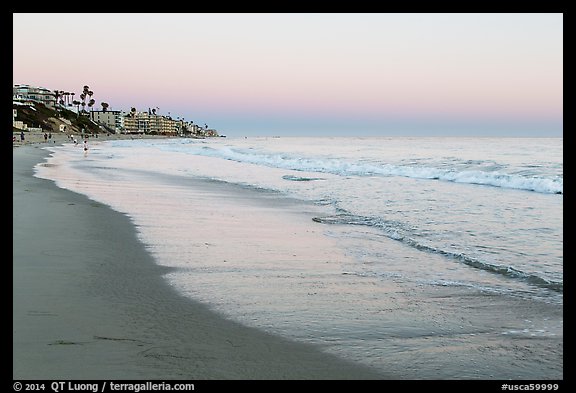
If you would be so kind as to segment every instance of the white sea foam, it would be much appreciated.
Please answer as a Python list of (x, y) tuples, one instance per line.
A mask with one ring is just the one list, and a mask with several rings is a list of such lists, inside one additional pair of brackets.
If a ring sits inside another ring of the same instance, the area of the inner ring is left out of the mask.
[[(563, 264), (562, 195), (562, 167), (561, 140), (499, 140), (374, 139), (340, 138), (336, 139), (241, 139), (211, 140), (161, 139), (107, 142), (93, 147), (87, 157), (72, 146), (54, 147), (53, 165), (37, 167), (39, 175), (56, 180), (60, 186), (85, 194), (131, 216), (142, 238), (159, 263), (174, 268), (165, 276), (178, 292), (203, 302), (234, 320), (295, 339), (320, 344), (329, 352), (411, 378), (458, 378), (464, 374), (476, 378), (547, 378), (561, 376)], [(525, 322), (526, 317), (547, 322), (538, 326)], [(518, 334), (535, 342), (517, 342)], [(282, 202), (288, 196), (303, 203)], [(479, 371), (472, 363), (486, 365)]]
[(275, 153), (236, 148), (227, 146), (216, 146), (190, 145), (178, 146), (168, 145), (163, 148), (185, 152), (191, 154), (218, 158), (240, 162), (298, 171), (329, 173), (341, 176), (396, 176), (423, 179), (429, 179), (490, 186), (531, 191), (542, 193), (563, 194), (563, 178), (559, 176), (544, 177), (534, 174), (517, 174), (486, 170), (482, 168), (485, 162), (475, 163), (474, 167), (478, 167), (482, 169), (466, 169), (446, 167), (447, 162), (440, 168), (419, 164), (407, 165), (391, 164), (383, 162), (372, 162), (368, 163), (344, 159), (325, 157), (310, 157), (285, 153)]

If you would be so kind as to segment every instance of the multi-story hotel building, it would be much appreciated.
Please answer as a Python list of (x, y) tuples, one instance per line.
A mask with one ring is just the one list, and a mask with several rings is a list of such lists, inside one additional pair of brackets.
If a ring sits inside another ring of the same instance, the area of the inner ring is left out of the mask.
[(146, 112), (133, 112), (124, 116), (124, 133), (150, 134), (177, 135), (181, 127), (179, 123), (167, 117)]

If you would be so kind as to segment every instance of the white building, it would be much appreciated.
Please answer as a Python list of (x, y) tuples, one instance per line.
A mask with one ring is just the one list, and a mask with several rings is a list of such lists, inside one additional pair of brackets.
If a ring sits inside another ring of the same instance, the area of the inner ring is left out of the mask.
[(13, 86), (13, 101), (20, 102), (36, 102), (41, 103), (47, 106), (47, 107), (54, 108), (55, 102), (55, 97), (54, 92), (48, 89), (42, 87), (38, 87), (32, 86), (25, 84), (17, 84)]
[(115, 130), (115, 132), (120, 132), (124, 127), (124, 114), (120, 111), (109, 110), (105, 111), (98, 110), (90, 111), (90, 116), (91, 120), (99, 124), (105, 125), (105, 126)]

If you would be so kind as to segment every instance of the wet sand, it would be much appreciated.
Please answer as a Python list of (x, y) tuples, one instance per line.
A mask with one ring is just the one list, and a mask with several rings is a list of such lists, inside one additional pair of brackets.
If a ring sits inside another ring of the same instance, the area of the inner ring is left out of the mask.
[(323, 352), (318, 347), (293, 342), (225, 319), (201, 304), (182, 297), (161, 277), (168, 269), (157, 265), (137, 237), (133, 225), (128, 217), (81, 195), (56, 187), (54, 182), (33, 177), (33, 166), (49, 154), (39, 143), (13, 149), (13, 379), (169, 379), (192, 380), (227, 379), (395, 379), (366, 367), (345, 361)]

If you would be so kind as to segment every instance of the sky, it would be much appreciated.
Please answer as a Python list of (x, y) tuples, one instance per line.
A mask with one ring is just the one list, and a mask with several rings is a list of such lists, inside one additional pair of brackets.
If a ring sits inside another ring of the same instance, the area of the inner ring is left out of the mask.
[(230, 136), (266, 135), (361, 136), (540, 136), (559, 137), (563, 135), (563, 14), (559, 13), (405, 13), (13, 13), (13, 84), (26, 84), (76, 93), (76, 100), (86, 84), (93, 92), (97, 110), (103, 100), (114, 110), (158, 108), (157, 113), (208, 126)]

